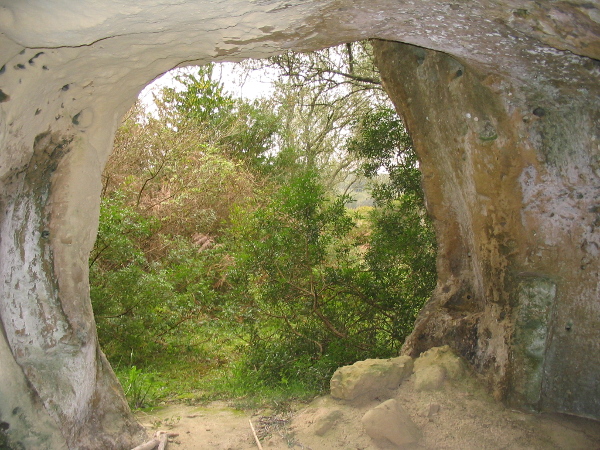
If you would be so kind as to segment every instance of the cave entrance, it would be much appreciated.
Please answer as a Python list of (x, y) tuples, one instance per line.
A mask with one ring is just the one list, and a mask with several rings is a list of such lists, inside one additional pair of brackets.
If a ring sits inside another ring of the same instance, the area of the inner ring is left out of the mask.
[(598, 58), (596, 10), (592, 4), (536, 3), (515, 10), (507, 3), (392, 2), (387, 1), (233, 2), (161, 2), (115, 8), (108, 2), (62, 2), (51, 13), (32, 2), (4, 2), (1, 24), (0, 107), (2, 151), (0, 155), (1, 207), (0, 272), (2, 276), (0, 371), (8, 383), (0, 387), (1, 434), (21, 446), (43, 448), (131, 448), (140, 430), (123, 401), (112, 372), (99, 350), (89, 295), (87, 260), (96, 235), (102, 168), (107, 160), (117, 123), (152, 76), (186, 63), (191, 53), (200, 63), (275, 55), (283, 49), (316, 49), (365, 37), (377, 37), (376, 52), (391, 99), (403, 111), (422, 165), (424, 184), (438, 239), (438, 285), (429, 305), (404, 345), (411, 355), (447, 342), (482, 374), (498, 399), (511, 398), (515, 406), (599, 417), (600, 359), (588, 357), (598, 348), (598, 220)]
[[(396, 356), (422, 305), (430, 296), (436, 282), (434, 232), (426, 213), (417, 159), (408, 133), (382, 88), (370, 42), (357, 42), (306, 54), (289, 52), (267, 60), (246, 61), (242, 66), (211, 65), (177, 70), (157, 82), (157, 87), (126, 114), (116, 135), (113, 153), (104, 172), (99, 234), (90, 259), (91, 297), (102, 347), (116, 370), (133, 407), (140, 408), (165, 397), (188, 399), (227, 394), (241, 396), (310, 396), (324, 391), (335, 368), (361, 359)], [(273, 81), (265, 87), (256, 84), (269, 76)]]

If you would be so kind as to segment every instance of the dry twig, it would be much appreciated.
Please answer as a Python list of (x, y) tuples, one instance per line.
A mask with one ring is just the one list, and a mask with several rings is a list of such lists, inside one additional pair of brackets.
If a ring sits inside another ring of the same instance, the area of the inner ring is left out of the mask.
[(260, 442), (253, 425), (251, 420), (249, 418), (249, 422), (254, 438), (256, 443), (259, 449), (259, 450), (263, 450), (263, 448)]

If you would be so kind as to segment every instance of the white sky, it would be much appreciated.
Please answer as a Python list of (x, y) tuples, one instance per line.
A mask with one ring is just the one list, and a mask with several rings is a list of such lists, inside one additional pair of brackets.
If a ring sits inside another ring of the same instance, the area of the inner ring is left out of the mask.
[[(251, 101), (256, 99), (270, 96), (274, 90), (273, 83), (275, 79), (274, 73), (267, 70), (259, 70), (243, 71), (234, 63), (220, 63), (215, 65), (213, 76), (214, 79), (219, 79), (223, 82), (226, 91), (237, 98), (243, 98)], [(176, 88), (182, 85), (173, 78), (176, 74), (181, 72), (196, 73), (198, 69), (195, 65), (190, 67), (175, 69), (165, 74), (144, 88), (139, 95), (139, 98), (148, 110), (153, 110), (153, 102), (152, 91), (158, 92), (162, 87), (171, 87)]]

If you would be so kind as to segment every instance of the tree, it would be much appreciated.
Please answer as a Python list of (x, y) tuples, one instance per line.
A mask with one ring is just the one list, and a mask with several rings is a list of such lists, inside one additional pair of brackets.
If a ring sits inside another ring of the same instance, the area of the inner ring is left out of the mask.
[(357, 122), (355, 135), (349, 143), (349, 152), (362, 159), (361, 169), (364, 175), (373, 180), (380, 179), (371, 187), (376, 207), (370, 214), (372, 229), (365, 258), (371, 275), (363, 285), (367, 295), (373, 298), (395, 317), (393, 332), (394, 337), (401, 343), (412, 329), (417, 314), (432, 292), (436, 282), (436, 244), (433, 226), (427, 214), (421, 183), (421, 174), (411, 140), (399, 116), (391, 108), (381, 107), (366, 114)]
[(328, 190), (333, 191), (339, 186), (351, 187), (356, 180), (357, 159), (346, 152), (346, 143), (356, 117), (361, 116), (385, 98), (378, 73), (373, 64), (370, 42), (365, 42), (346, 44), (316, 52), (306, 53), (289, 52), (264, 60), (245, 63), (249, 70), (258, 68), (275, 72), (278, 80), (272, 101), (276, 107), (281, 125), (276, 135), (277, 163), (291, 167), (310, 167), (318, 170), (322, 181)]
[[(249, 155), (256, 151), (258, 160), (270, 137), (270, 113), (224, 95), (219, 83), (210, 80), (208, 69), (200, 69), (199, 75), (185, 78), (186, 91), (165, 90), (158, 100), (157, 114), (147, 114), (139, 104), (134, 106), (118, 130), (113, 151), (105, 172), (99, 234), (90, 261), (91, 295), (102, 345), (112, 362), (128, 361), (133, 353), (136, 362), (150, 361), (155, 351), (165, 354), (174, 349), (187, 349), (193, 354), (202, 351), (198, 343), (206, 332), (198, 333), (198, 323), (212, 323), (215, 305), (211, 274), (220, 263), (209, 250), (227, 224), (232, 210), (253, 198), (263, 181), (250, 170), (259, 166)], [(244, 154), (241, 149), (253, 149)]]
[(245, 162), (251, 169), (260, 171), (268, 168), (274, 137), (280, 125), (272, 104), (266, 100), (258, 100), (251, 102), (235, 98), (226, 92), (223, 83), (214, 79), (214, 63), (198, 68), (196, 75), (186, 71), (176, 76), (176, 80), (182, 85), (182, 89), (164, 88), (161, 98), (157, 99), (161, 118), (172, 129), (180, 133), (184, 130), (202, 130), (204, 144), (218, 149), (231, 158)]
[[(354, 290), (351, 281), (362, 271), (361, 258), (354, 242), (348, 239), (349, 233), (355, 226), (345, 207), (346, 197), (329, 197), (315, 170), (307, 168), (273, 193), (271, 201), (260, 209), (239, 212), (226, 245), (235, 262), (229, 272), (233, 301), (244, 324), (249, 344), (246, 367), (252, 369), (261, 381), (277, 383), (284, 379), (303, 379), (311, 384), (321, 384), (336, 367), (369, 355), (373, 356), (383, 351), (377, 348), (379, 339), (377, 325), (372, 308), (363, 301), (360, 291)], [(324, 371), (316, 379), (309, 369)]]

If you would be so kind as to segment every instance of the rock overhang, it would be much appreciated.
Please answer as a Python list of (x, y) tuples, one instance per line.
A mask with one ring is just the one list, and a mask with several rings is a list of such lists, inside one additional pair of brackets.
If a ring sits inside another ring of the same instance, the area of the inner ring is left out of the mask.
[[(589, 370), (576, 369), (585, 392), (573, 394), (578, 381), (568, 381), (569, 366), (574, 366), (583, 346), (598, 347), (597, 330), (590, 321), (598, 311), (592, 302), (599, 276), (586, 271), (598, 264), (595, 212), (600, 174), (600, 123), (598, 103), (600, 79), (598, 5), (582, 2), (428, 2), (379, 0), (371, 1), (183, 1), (147, 0), (133, 4), (114, 1), (44, 1), (0, 2), (0, 178), (3, 188), (0, 204), (3, 293), (2, 324), (5, 336), (17, 363), (22, 350), (10, 314), (32, 298), (60, 303), (63, 316), (57, 329), (71, 330), (75, 359), (85, 357), (97, 371), (96, 391), (89, 387), (77, 394), (76, 417), (40, 384), (35, 390), (50, 410), (57, 400), (59, 413), (50, 415), (65, 427), (89, 413), (89, 400), (101, 397), (112, 382), (101, 361), (94, 364), (94, 335), (87, 291), (85, 263), (97, 229), (100, 177), (118, 121), (147, 82), (175, 66), (267, 56), (288, 50), (312, 50), (369, 37), (412, 44), (382, 55), (401, 56), (415, 67), (395, 82), (393, 73), (403, 72), (392, 63), (388, 89), (412, 129), (422, 159), (430, 205), (441, 242), (439, 288), (406, 352), (450, 342), (482, 372), (500, 374), (489, 378), (502, 395), (534, 378), (542, 408), (600, 417), (600, 400), (593, 397), (599, 386), (590, 377), (600, 362), (592, 359)], [(520, 359), (531, 343), (515, 344), (511, 338), (517, 320), (523, 283), (556, 283), (556, 297), (549, 298), (548, 319), (539, 327), (547, 336), (533, 373), (514, 371), (510, 366)], [(54, 136), (42, 151), (55, 156), (53, 173), (38, 178), (28, 169), (44, 136)], [(403, 99), (401, 91), (417, 92), (425, 86), (433, 86), (426, 95), (439, 95), (447, 105)], [(67, 390), (80, 382), (82, 375), (74, 367), (59, 374)], [(31, 273), (35, 253), (52, 256), (41, 273)], [(47, 192), (41, 205), (31, 192)], [(61, 142), (68, 142), (63, 151), (53, 153)], [(30, 373), (34, 389), (40, 374)], [(39, 291), (40, 279), (46, 284), (46, 293)], [(25, 250), (19, 239), (25, 235), (28, 243)], [(24, 335), (37, 333), (35, 323)], [(26, 292), (18, 286), (38, 286)], [(461, 118), (446, 119), (460, 111)]]

